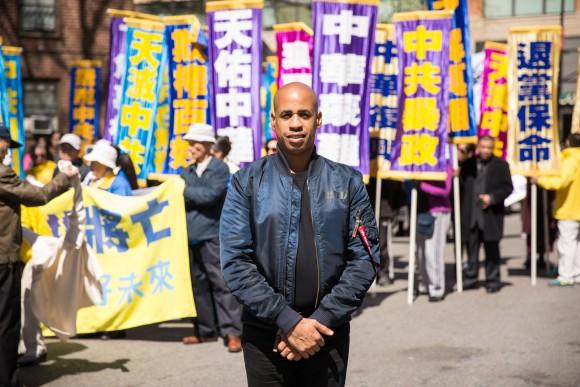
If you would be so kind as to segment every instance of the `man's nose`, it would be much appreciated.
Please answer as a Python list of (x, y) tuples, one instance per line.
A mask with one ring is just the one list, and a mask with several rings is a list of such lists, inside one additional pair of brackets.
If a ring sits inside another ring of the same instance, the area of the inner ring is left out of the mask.
[(295, 131), (297, 130), (301, 130), (302, 126), (302, 124), (297, 114), (294, 114), (290, 119), (289, 123), (289, 127), (290, 129)]

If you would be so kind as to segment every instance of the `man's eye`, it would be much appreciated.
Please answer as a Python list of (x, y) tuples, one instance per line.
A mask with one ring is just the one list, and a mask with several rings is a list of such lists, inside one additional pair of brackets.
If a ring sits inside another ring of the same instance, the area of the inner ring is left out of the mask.
[(293, 114), (287, 113), (283, 113), (279, 116), (283, 119), (289, 119), (292, 115)]
[(299, 115), (301, 118), (306, 119), (310, 118), (311, 116), (310, 112), (300, 112)]

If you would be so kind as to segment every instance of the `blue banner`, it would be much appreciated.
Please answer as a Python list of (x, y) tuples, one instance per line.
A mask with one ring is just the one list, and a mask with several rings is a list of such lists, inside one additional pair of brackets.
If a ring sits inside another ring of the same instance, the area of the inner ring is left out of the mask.
[(192, 124), (201, 122), (210, 123), (209, 104), (209, 79), (207, 46), (208, 42), (206, 34), (202, 31), (199, 21), (194, 16), (182, 16), (184, 17), (165, 18), (166, 25), (165, 36), (168, 48), (169, 80), (169, 131), (168, 135), (169, 151), (165, 165), (164, 173), (176, 174), (191, 163), (188, 153), (188, 142), (182, 139)]
[(477, 139), (477, 124), (475, 116), (473, 97), (474, 76), (471, 67), (471, 44), (469, 30), (469, 15), (467, 5), (467, 0), (457, 0), (453, 1), (443, 0), (427, 0), (427, 5), (430, 10), (440, 10), (453, 11), (452, 28), (449, 41), (450, 51), (450, 63), (449, 67), (450, 85), (449, 112), (449, 136), (452, 143), (475, 143)]
[(273, 103), (273, 98), (277, 90), (278, 72), (278, 58), (275, 56), (266, 58), (265, 66), (265, 70), (262, 76), (261, 107), (262, 105), (263, 141), (264, 145), (273, 138), (275, 139), (275, 132), (274, 134), (271, 128), (270, 115)]
[(148, 169), (149, 173), (163, 174), (169, 150), (169, 129), (170, 125), (169, 102), (169, 85), (168, 64), (166, 61), (163, 65), (163, 79), (161, 88), (158, 96), (157, 111), (156, 109), (154, 134), (149, 152), (153, 152), (153, 154), (148, 158), (150, 163)]
[(9, 119), (8, 97), (7, 86), (5, 72), (5, 66), (2, 45), (0, 45), (0, 122), (8, 127)]
[(69, 132), (73, 133), (81, 138), (81, 153), (84, 153), (84, 149), (100, 137), (99, 122), (100, 93), (101, 65), (99, 61), (83, 60), (74, 62), (71, 72), (69, 103), (70, 108), (69, 115)]
[(127, 30), (126, 37), (126, 66), (119, 110), (120, 114), (114, 142), (125, 152), (129, 154), (134, 164), (138, 179), (142, 180), (146, 179), (149, 172), (148, 168), (151, 164), (149, 160), (153, 154), (150, 150), (153, 139), (159, 92), (162, 86), (164, 55), (164, 25), (158, 22), (138, 19), (126, 18)]
[(8, 103), (9, 126), (12, 138), (24, 146), (11, 149), (12, 168), (20, 178), (25, 178), (25, 172), (23, 166), (23, 158), (25, 150), (25, 135), (23, 115), (23, 101), (22, 84), (21, 61), (21, 48), (13, 47), (3, 47), (6, 82), (6, 87)]

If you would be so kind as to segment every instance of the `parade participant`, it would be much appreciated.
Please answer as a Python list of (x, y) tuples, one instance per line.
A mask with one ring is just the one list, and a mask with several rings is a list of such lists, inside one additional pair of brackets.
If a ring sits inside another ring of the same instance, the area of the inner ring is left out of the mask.
[[(60, 141), (57, 148), (58, 150), (58, 158), (61, 160), (70, 161), (74, 166), (78, 168), (80, 173), (81, 181), (84, 180), (87, 175), (90, 171), (89, 167), (83, 163), (83, 160), (79, 156), (80, 151), (81, 147), (81, 139), (77, 135), (72, 133), (68, 133), (61, 137)], [(54, 177), (59, 173), (59, 169), (57, 167), (54, 172)]]
[(349, 167), (326, 159), (315, 152), (314, 141), (316, 129), (321, 126), (322, 116), (318, 110), (317, 97), (312, 89), (301, 83), (291, 83), (282, 87), (275, 96), (271, 124), (278, 137), (278, 153), (258, 160), (233, 176), (222, 214), (220, 229), (222, 268), (228, 286), (243, 305), (244, 339), (243, 347), (248, 386), (342, 386), (345, 382), (349, 345), (350, 318), (360, 305), (375, 276), (379, 259), (378, 234), (375, 219), (361, 174)]
[[(20, 248), (22, 241), (22, 233), (20, 216), (21, 212), (20, 205), (39, 206), (45, 204), (55, 197), (66, 191), (70, 187), (72, 179), (78, 177), (78, 171), (75, 167), (68, 169), (41, 188), (32, 185), (19, 179), (12, 169), (0, 163), (0, 229), (2, 233), (0, 237), (0, 386), (14, 386), (19, 385), (16, 374), (18, 346), (20, 331), (21, 304), (20, 285), (22, 270), (22, 264), (20, 260)], [(0, 124), (0, 160), (4, 158), (9, 148), (19, 148), (20, 144), (11, 139), (9, 129)]]
[(233, 174), (239, 170), (239, 166), (228, 157), (230, 153), (232, 148), (232, 144), (228, 136), (219, 136), (216, 140), (212, 147), (212, 154), (218, 159), (224, 161), (227, 165), (231, 174)]
[(118, 151), (107, 140), (99, 140), (95, 145), (90, 153), (84, 156), (84, 159), (89, 162), (91, 171), (87, 176), (84, 183), (89, 186), (105, 190), (111, 193), (123, 196), (132, 196), (132, 188), (127, 176), (123, 170), (117, 165)]
[(460, 172), (461, 196), (461, 213), (462, 235), (466, 236), (468, 249), (468, 260), (464, 272), (464, 288), (468, 289), (477, 287), (479, 268), (479, 250), (482, 242), (484, 246), (486, 261), (486, 292), (491, 293), (497, 292), (501, 289), (500, 276), (500, 257), (499, 242), (503, 235), (504, 201), (513, 190), (509, 166), (504, 160), (493, 155), (494, 140), (491, 136), (485, 135), (480, 138), (477, 145), (477, 156), (467, 159), (462, 163)]
[(268, 140), (265, 145), (264, 148), (267, 156), (268, 155), (272, 155), (277, 153), (277, 148), (278, 140), (273, 138), (269, 140)]
[(39, 141), (32, 149), (31, 155), (33, 160), (32, 167), (28, 172), (28, 181), (37, 186), (42, 186), (49, 183), (52, 179), (56, 169), (56, 163), (49, 158), (49, 154), (46, 143), (44, 143)]
[(216, 341), (218, 332), (224, 340), (230, 352), (241, 352), (241, 308), (228, 289), (224, 281), (219, 262), (219, 220), (230, 174), (228, 167), (224, 162), (211, 155), (211, 149), (215, 142), (214, 129), (209, 125), (200, 123), (191, 126), (184, 138), (189, 144), (189, 153), (194, 163), (182, 171), (181, 176), (186, 184), (184, 192), (189, 248), (190, 269), (197, 315), (194, 325), (194, 335), (183, 338), (184, 344), (197, 344), (209, 341)]
[(550, 282), (548, 285), (565, 287), (580, 283), (580, 199), (580, 144), (580, 133), (572, 133), (567, 141), (569, 147), (561, 152), (560, 159), (561, 172), (557, 175), (536, 177), (531, 179), (545, 189), (556, 190), (556, 199), (554, 209), (554, 216), (558, 223), (558, 230), (559, 234), (557, 244), (559, 256), (558, 273), (558, 278)]
[(59, 152), (58, 148), (60, 144), (61, 137), (61, 133), (59, 131), (55, 131), (50, 135), (49, 139), (48, 148), (48, 158), (56, 163), (59, 159)]

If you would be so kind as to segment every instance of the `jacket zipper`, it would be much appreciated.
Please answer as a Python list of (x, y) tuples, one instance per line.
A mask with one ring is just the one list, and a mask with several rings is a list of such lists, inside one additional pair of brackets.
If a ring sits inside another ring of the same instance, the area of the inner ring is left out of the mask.
[[(312, 212), (312, 201), (310, 204), (310, 218), (311, 220), (314, 233), (313, 237), (315, 248), (315, 253), (317, 272), (317, 289), (315, 301), (315, 310), (318, 306), (320, 287), (320, 268), (319, 264), (318, 251), (316, 239), (316, 232), (314, 228), (314, 224)], [(308, 179), (307, 177), (306, 182), (309, 198), (310, 201), (310, 191)]]

